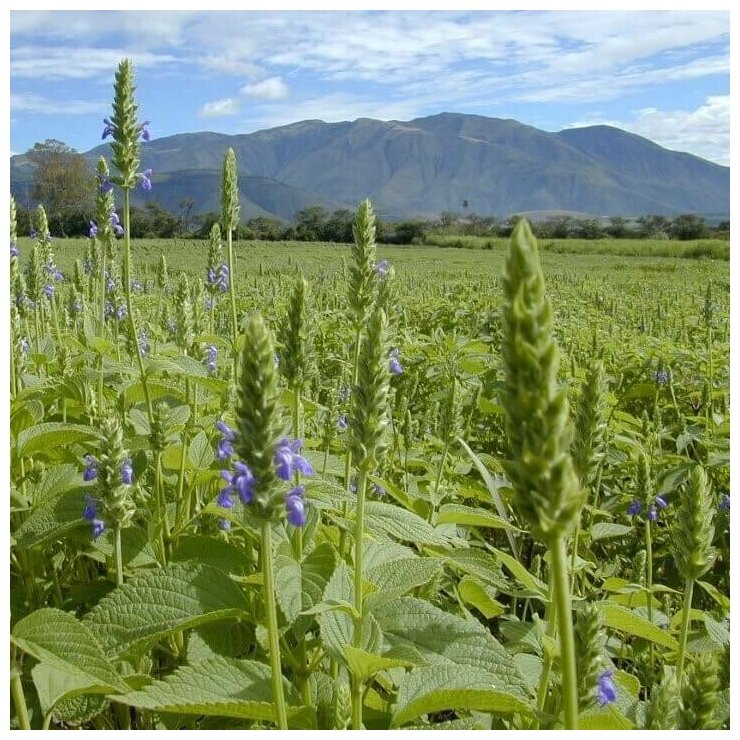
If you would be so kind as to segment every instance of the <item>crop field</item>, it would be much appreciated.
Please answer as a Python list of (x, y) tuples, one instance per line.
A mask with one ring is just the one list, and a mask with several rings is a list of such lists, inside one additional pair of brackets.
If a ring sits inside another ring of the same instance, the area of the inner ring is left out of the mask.
[[(729, 428), (729, 261), (721, 259), (539, 250), (525, 221), (488, 250), (377, 246), (371, 203), (357, 206), (354, 245), (231, 241), (239, 210), (234, 152), (225, 154), (221, 219), (208, 242), (127, 239), (127, 202), (140, 164), (120, 147), (111, 156), (124, 197), (115, 203), (106, 162), (98, 167), (98, 215), (88, 240), (49, 240), (43, 208), (37, 212), (35, 238), (16, 234), (11, 207), (10, 485), (11, 727), (25, 729), (729, 729)], [(113, 136), (135, 151), (125, 119), (136, 108), (114, 106)], [(115, 82), (118, 103), (132, 93), (124, 62)]]

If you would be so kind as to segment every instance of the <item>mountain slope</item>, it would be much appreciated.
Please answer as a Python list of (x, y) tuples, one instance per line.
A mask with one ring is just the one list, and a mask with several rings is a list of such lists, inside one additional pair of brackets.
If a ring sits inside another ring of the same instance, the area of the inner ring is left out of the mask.
[[(287, 220), (307, 205), (318, 204), (330, 209), (355, 205), (361, 198), (370, 197), (381, 216), (388, 219), (435, 216), (445, 210), (504, 215), (524, 211), (558, 210), (586, 212), (599, 215), (697, 212), (729, 213), (729, 169), (687, 154), (669, 151), (644, 138), (604, 125), (550, 133), (513, 121), (449, 112), (405, 122), (367, 119), (336, 123), (306, 121), (245, 135), (230, 136), (213, 133), (182, 134), (155, 140), (143, 146), (142, 161), (155, 172), (155, 191), (150, 195), (167, 208), (176, 209), (181, 198), (193, 197), (195, 213), (217, 209), (221, 166), (226, 148), (234, 148), (239, 164), (244, 202), (244, 217), (266, 212)], [(11, 189), (30, 175), (22, 157), (11, 158)], [(91, 162), (110, 149), (104, 144), (88, 153)]]

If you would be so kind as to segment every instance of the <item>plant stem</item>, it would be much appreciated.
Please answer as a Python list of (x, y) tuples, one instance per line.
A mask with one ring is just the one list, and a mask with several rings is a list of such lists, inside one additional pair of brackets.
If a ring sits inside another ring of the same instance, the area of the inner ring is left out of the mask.
[(684, 592), (681, 627), (676, 663), (676, 680), (678, 692), (680, 694), (682, 682), (685, 656), (689, 627), (691, 607), (693, 597), (694, 579), (687, 579)]
[[(647, 593), (647, 612), (648, 620), (652, 625), (653, 619), (652, 599), (653, 591), (653, 560), (652, 545), (651, 522), (646, 516), (645, 525), (646, 568), (646, 583), (645, 585)], [(649, 655), (651, 670), (654, 670), (654, 655), (653, 642), (651, 641), (649, 647)]]
[(237, 340), (238, 332), (236, 303), (235, 292), (235, 274), (234, 270), (235, 264), (233, 245), (232, 229), (228, 228), (227, 233), (228, 265), (229, 271), (229, 290), (231, 306), (232, 320), (232, 347), (234, 362), (234, 378), (236, 382), (238, 366)]
[[(363, 555), (364, 507), (367, 482), (367, 471), (363, 469), (359, 471), (357, 486), (357, 499), (356, 518), (354, 538), (354, 606), (357, 613), (354, 631), (353, 646), (362, 650), (363, 640), (362, 628), (363, 622)], [(353, 675), (352, 686), (352, 719), (353, 729), (358, 730), (362, 729), (363, 682)]]
[(433, 498), (432, 499), (432, 510), (430, 514), (430, 522), (433, 526), (436, 525), (437, 510), (440, 502), (439, 497), (439, 490), (444, 472), (444, 468), (450, 445), (449, 441), (446, 441), (443, 450), (435, 482)]
[(561, 535), (550, 542), (551, 573), (554, 601), (558, 618), (562, 687), (562, 701), (564, 712), (564, 726), (566, 730), (578, 730), (578, 699), (575, 648), (571, 608), (571, 598), (567, 568), (566, 542)]
[(19, 726), (21, 730), (29, 730), (31, 729), (20, 672), (16, 672), (11, 679), (11, 690), (13, 701), (16, 711)]
[(124, 585), (123, 572), (122, 547), (121, 540), (121, 530), (120, 526), (115, 526), (115, 546), (116, 568), (116, 573), (117, 587), (120, 587)]
[(287, 717), (282, 682), (282, 676), (278, 629), (273, 573), (271, 534), (271, 521), (264, 520), (261, 526), (261, 555), (267, 624), (272, 682), (273, 701), (275, 705), (276, 723), (279, 729), (283, 730), (287, 729)]
[(125, 250), (124, 273), (124, 287), (131, 337), (139, 368), (142, 387), (146, 403), (150, 427), (154, 426), (153, 408), (146, 379), (145, 371), (132, 307), (131, 294), (131, 259), (130, 236), (130, 193), (129, 188), (124, 188), (124, 228)]

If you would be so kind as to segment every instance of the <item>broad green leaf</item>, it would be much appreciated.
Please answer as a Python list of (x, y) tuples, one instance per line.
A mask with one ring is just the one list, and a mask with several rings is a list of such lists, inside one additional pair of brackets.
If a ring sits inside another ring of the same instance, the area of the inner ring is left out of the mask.
[(467, 710), (471, 709), (505, 715), (515, 713), (531, 715), (529, 703), (520, 693), (512, 692), (507, 684), (484, 670), (469, 666), (436, 665), (413, 668), (401, 681), (392, 719), (392, 726), (397, 727), (421, 715), (462, 708)]
[(124, 693), (128, 691), (128, 687), (122, 678), (108, 661), (90, 629), (73, 615), (57, 609), (45, 608), (36, 611), (16, 623), (11, 634), (11, 642), (24, 652), (41, 661), (33, 678), (39, 688), (39, 697), (46, 713), (61, 699), (88, 693)]
[(703, 581), (697, 581), (697, 584), (723, 609), (726, 614), (729, 614), (730, 608), (730, 601), (729, 597), (721, 592), (711, 583)]
[[(55, 704), (53, 711), (54, 722), (63, 722), (68, 726), (77, 727), (89, 721), (107, 709), (110, 702), (105, 696), (90, 694), (63, 699)], [(40, 665), (33, 669), (40, 668)]]
[(202, 429), (193, 439), (190, 444), (188, 451), (188, 459), (196, 469), (208, 469), (216, 457), (205, 433)]
[(487, 585), (483, 584), (469, 576), (464, 576), (458, 585), (458, 589), (460, 596), (464, 602), (476, 608), (488, 619), (498, 616), (506, 611), (503, 606), (495, 600), (495, 591)]
[(437, 555), (448, 563), (465, 573), (470, 575), (498, 589), (508, 593), (510, 589), (499, 563), (490, 553), (476, 548), (457, 548), (447, 550)]
[(544, 583), (528, 572), (526, 568), (517, 559), (506, 553), (494, 547), (493, 551), (496, 557), (525, 588), (538, 593), (544, 596), (547, 594), (547, 588)]
[(292, 624), (302, 612), (304, 613), (320, 602), (327, 584), (334, 571), (336, 559), (334, 548), (328, 543), (323, 543), (317, 547), (301, 562), (296, 559), (292, 544), (289, 540), (283, 540), (276, 549), (274, 558), (276, 595), (278, 604), (288, 623)]
[(601, 602), (599, 605), (605, 626), (627, 634), (643, 638), (673, 650), (677, 649), (677, 642), (670, 634), (636, 613), (622, 606), (607, 602)]
[(351, 673), (362, 680), (372, 676), (381, 671), (398, 667), (409, 667), (414, 665), (414, 663), (400, 658), (389, 657), (373, 654), (349, 645), (344, 646), (344, 653), (347, 665)]
[(593, 541), (597, 541), (603, 539), (615, 537), (622, 537), (631, 532), (633, 528), (632, 526), (609, 522), (600, 522), (593, 525), (590, 532)]
[(55, 498), (48, 497), (43, 503), (35, 507), (30, 514), (14, 533), (17, 548), (27, 548), (36, 546), (60, 537), (72, 530), (90, 524), (83, 518), (84, 504), (84, 492), (89, 488), (81, 487), (66, 492)]
[(452, 523), (469, 526), (508, 530), (513, 531), (519, 531), (518, 529), (505, 520), (482, 508), (474, 508), (459, 504), (451, 503), (440, 506), (437, 522), (441, 524), (444, 523)]
[(375, 584), (380, 592), (385, 596), (390, 594), (401, 595), (419, 586), (425, 585), (438, 575), (442, 568), (442, 563), (438, 559), (419, 557), (414, 557), (387, 561), (364, 573), (367, 580)]
[(203, 535), (189, 535), (178, 538), (177, 546), (171, 554), (170, 562), (177, 562), (192, 561), (210, 565), (226, 573), (242, 576), (249, 572), (252, 566), (252, 561), (246, 549), (230, 542)]
[(91, 427), (77, 424), (54, 422), (47, 422), (23, 431), (18, 435), (17, 448), (18, 457), (45, 456), (51, 454), (56, 450), (69, 448), (73, 444), (98, 440), (100, 436), (98, 431)]
[[(272, 702), (271, 673), (268, 665), (250, 660), (237, 660), (217, 657), (189, 666), (182, 666), (164, 680), (155, 682), (141, 690), (112, 698), (128, 705), (160, 712), (227, 717), (258, 720), (272, 722), (276, 716)], [(284, 681), (288, 701), (295, 698), (289, 684)], [(306, 708), (292, 706), (288, 710), (291, 715)]]
[(101, 600), (85, 617), (85, 622), (98, 638), (106, 654), (112, 657), (121, 657), (136, 654), (173, 632), (221, 620), (246, 616), (249, 607), (245, 597), (238, 585), (223, 572), (209, 565), (187, 562), (172, 564), (162, 569), (142, 572)]
[(723, 625), (711, 618), (708, 614), (704, 614), (702, 618), (709, 638), (717, 645), (722, 648), (729, 646), (730, 640), (730, 633)]
[[(80, 487), (81, 481), (81, 474), (77, 467), (71, 464), (63, 464), (47, 469), (33, 489), (31, 496), (35, 506), (56, 497), (65, 492), (71, 489)], [(81, 494), (81, 502), (83, 494)]]
[(448, 544), (448, 538), (438, 532), (426, 521), (417, 515), (396, 505), (377, 501), (368, 501), (365, 506), (365, 526), (368, 533), (376, 535), (385, 535), (405, 541), (429, 545), (444, 545)]
[[(158, 564), (153, 545), (149, 542), (146, 530), (138, 527), (129, 527), (121, 531), (122, 558), (125, 566), (131, 568), (140, 568)], [(100, 559), (105, 562), (104, 558), (114, 559), (115, 555), (115, 536), (111, 530), (106, 530), (103, 535), (92, 543), (92, 550), (98, 552), (104, 557)]]
[(628, 730), (635, 729), (634, 723), (622, 714), (616, 706), (612, 705), (607, 706), (586, 711), (579, 716), (579, 730)]

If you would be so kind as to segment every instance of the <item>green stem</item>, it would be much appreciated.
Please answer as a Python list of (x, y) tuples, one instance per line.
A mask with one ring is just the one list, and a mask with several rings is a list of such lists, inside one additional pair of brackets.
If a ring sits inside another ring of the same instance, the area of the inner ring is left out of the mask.
[(444, 471), (444, 467), (449, 450), (450, 445), (449, 441), (445, 441), (444, 447), (435, 482), (434, 493), (432, 500), (432, 507), (430, 523), (436, 525), (437, 508), (438, 508), (440, 502), (439, 497), (439, 487), (440, 487)]
[[(544, 712), (545, 703), (547, 699), (548, 692), (553, 659), (552, 651), (546, 642), (544, 649), (543, 664), (537, 691), (537, 707), (539, 712)], [(554, 581), (550, 576), (549, 587), (548, 601), (545, 609), (546, 637), (554, 639), (556, 632), (557, 622), (554, 608), (553, 607), (553, 593)], [(540, 729), (536, 720), (533, 729)]]
[[(652, 625), (653, 619), (652, 597), (653, 595), (653, 560), (652, 545), (651, 522), (647, 517), (645, 523), (646, 570), (646, 583), (645, 585), (647, 593), (647, 612), (648, 620)], [(653, 644), (651, 640), (649, 647), (649, 658), (652, 671), (654, 667), (654, 655)]]
[(29, 730), (31, 729), (20, 672), (14, 674), (11, 679), (11, 691), (20, 730)]
[[(354, 537), (354, 606), (357, 613), (354, 631), (353, 642), (354, 647), (362, 650), (363, 642), (363, 545), (364, 523), (364, 508), (367, 480), (367, 471), (363, 468), (358, 474), (356, 519)], [(353, 675), (352, 686), (352, 719), (353, 729), (358, 730), (362, 729), (363, 682)]]
[(124, 228), (125, 250), (124, 273), (124, 287), (131, 337), (139, 368), (142, 387), (146, 402), (150, 427), (154, 426), (153, 408), (147, 382), (132, 306), (131, 293), (131, 258), (130, 235), (130, 193), (129, 188), (124, 188)]
[(121, 587), (124, 583), (123, 572), (122, 547), (121, 540), (121, 530), (120, 526), (115, 526), (115, 547), (116, 569), (116, 573), (117, 587)]
[(678, 689), (678, 693), (680, 694), (682, 682), (686, 649), (690, 620), (691, 607), (693, 596), (694, 580), (690, 578), (686, 581), (683, 601), (681, 627), (676, 663), (676, 681)]
[(564, 726), (566, 730), (578, 730), (578, 696), (574, 637), (571, 608), (571, 598), (567, 568), (566, 542), (562, 535), (552, 541), (549, 548), (551, 560), (554, 603), (558, 619), (562, 686), (562, 702), (564, 710)]
[(229, 269), (229, 290), (231, 306), (232, 320), (232, 347), (234, 362), (234, 378), (236, 382), (238, 366), (237, 340), (238, 332), (236, 303), (235, 292), (235, 264), (232, 234), (232, 229), (228, 228), (227, 233), (228, 265)]
[(283, 691), (280, 653), (273, 573), (271, 534), (271, 521), (264, 520), (261, 526), (261, 555), (269, 647), (269, 654), (272, 677), (272, 691), (276, 717), (275, 721), (279, 729), (283, 730), (287, 729), (287, 718), (285, 702)]

